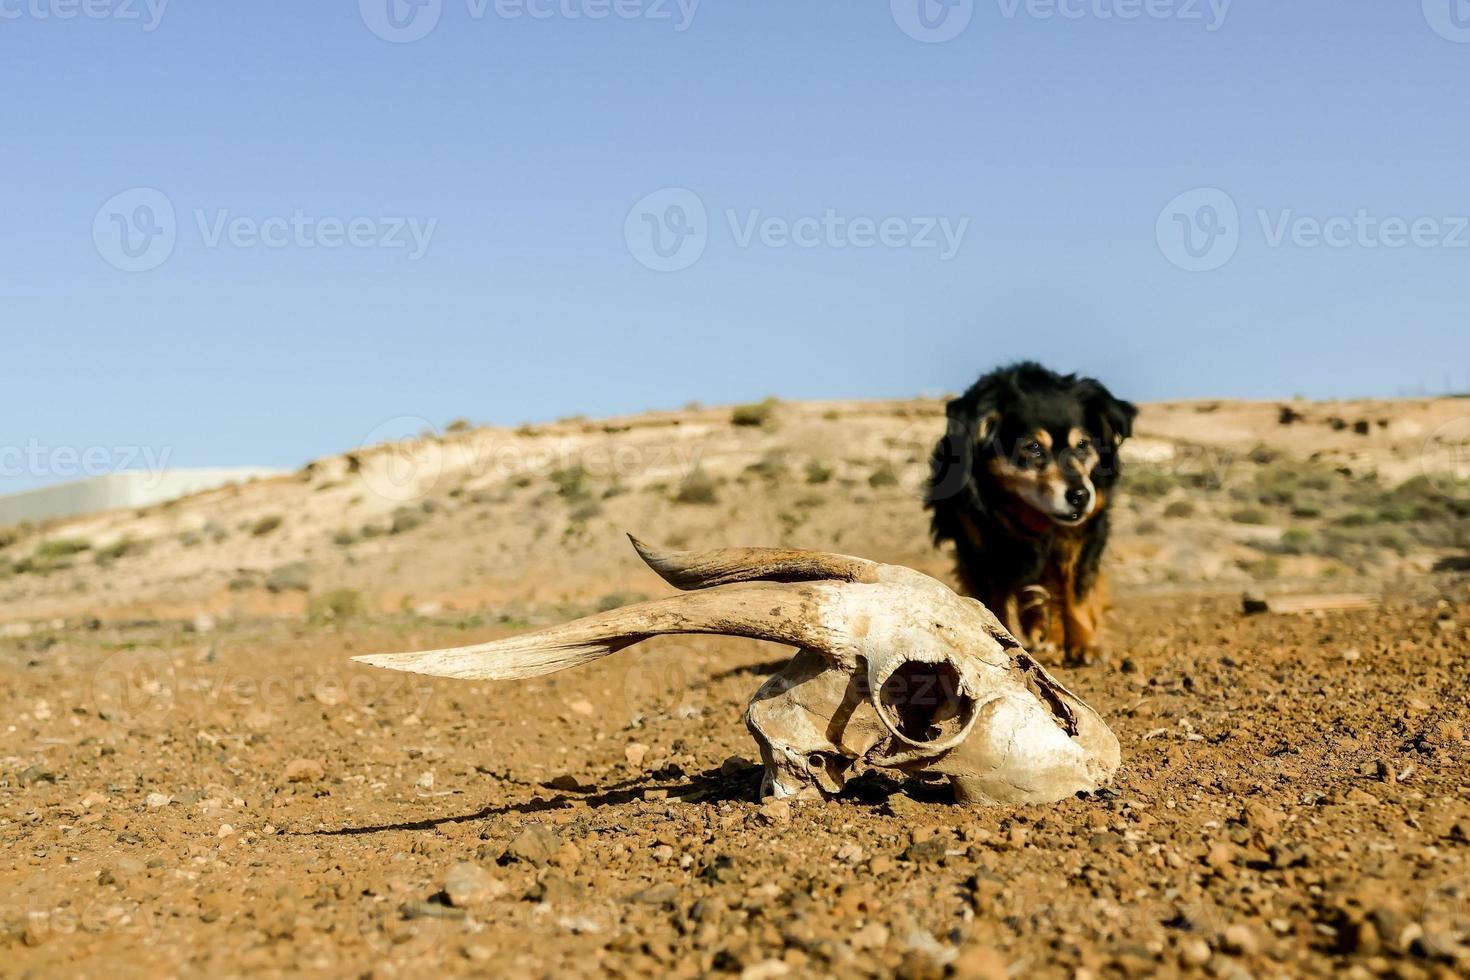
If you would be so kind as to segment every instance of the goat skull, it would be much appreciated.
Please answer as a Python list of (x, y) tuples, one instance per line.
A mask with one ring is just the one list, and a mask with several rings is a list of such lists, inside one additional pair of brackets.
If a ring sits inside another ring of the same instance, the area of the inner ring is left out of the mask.
[(816, 792), (828, 797), (840, 792), (855, 762), (950, 779), (959, 801), (980, 803), (1045, 803), (1101, 787), (1119, 769), (1120, 744), (1101, 718), (1034, 661), (983, 605), (914, 570), (845, 556), (775, 549), (728, 549), (702, 553), (655, 553), (634, 538), (640, 556), (669, 583), (690, 593), (635, 605), (513, 638), (453, 650), (355, 657), (359, 662), (383, 668), (462, 679), (505, 680), (543, 675), (596, 660), (658, 634), (729, 634), (798, 646), (792, 661), (763, 685), (749, 704), (745, 719), (765, 763), (763, 793), (779, 797)]

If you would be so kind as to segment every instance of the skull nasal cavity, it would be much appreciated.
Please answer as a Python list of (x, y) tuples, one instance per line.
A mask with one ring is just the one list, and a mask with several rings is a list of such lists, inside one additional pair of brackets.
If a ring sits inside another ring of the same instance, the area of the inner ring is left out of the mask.
[(935, 662), (907, 661), (895, 670), (883, 684), (879, 694), (879, 703), (901, 736), (915, 743), (943, 741), (959, 733), (973, 717), (975, 706), (973, 700), (960, 692), (960, 675), (954, 665), (946, 661)]

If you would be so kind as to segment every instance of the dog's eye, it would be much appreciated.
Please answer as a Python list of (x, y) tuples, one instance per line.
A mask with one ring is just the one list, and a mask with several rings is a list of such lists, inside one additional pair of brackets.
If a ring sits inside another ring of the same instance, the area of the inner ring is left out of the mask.
[(1040, 460), (1045, 457), (1045, 453), (1044, 449), (1039, 442), (1032, 441), (1024, 445), (1022, 451), (1024, 456), (1031, 460)]
[(1074, 451), (1081, 456), (1091, 452), (1093, 447), (1091, 441), (1087, 439), (1083, 439), (1078, 442)]

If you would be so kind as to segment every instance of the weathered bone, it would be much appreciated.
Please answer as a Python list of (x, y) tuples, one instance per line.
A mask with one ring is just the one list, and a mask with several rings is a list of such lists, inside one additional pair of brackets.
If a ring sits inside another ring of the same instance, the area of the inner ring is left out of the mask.
[(1119, 743), (1099, 716), (1030, 658), (984, 606), (913, 570), (844, 556), (774, 549), (731, 549), (700, 553), (656, 553), (634, 539), (638, 552), (666, 581), (692, 593), (635, 605), (526, 635), (459, 649), (353, 658), (373, 666), (462, 679), (511, 679), (535, 676), (590, 662), (655, 635), (694, 633), (726, 634), (791, 644), (800, 652), (753, 697), (745, 717), (766, 765), (764, 792), (781, 796), (813, 791), (836, 794), (856, 762), (948, 777), (961, 800), (973, 802), (1050, 802), (1100, 787), (1119, 768)]

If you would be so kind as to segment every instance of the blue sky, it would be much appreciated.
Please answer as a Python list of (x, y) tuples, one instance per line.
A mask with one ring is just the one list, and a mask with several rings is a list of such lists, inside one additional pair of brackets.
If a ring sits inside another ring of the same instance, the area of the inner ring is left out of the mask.
[[(1023, 356), (1098, 375), (1131, 398), (1349, 396), (1470, 387), (1467, 82), (1470, 78), (1470, 4), (1461, 0), (1234, 0), (922, 0), (825, 0), (391, 0), (316, 0), (226, 4), (149, 0), (0, 0), (0, 81), (4, 82), (0, 248), (6, 363), (0, 447), (149, 447), (176, 465), (293, 465), (352, 446), (396, 416), (502, 423), (764, 398), (886, 397), (961, 389), (987, 366)], [(0, 492), (56, 481), (58, 466), (0, 467)]]

